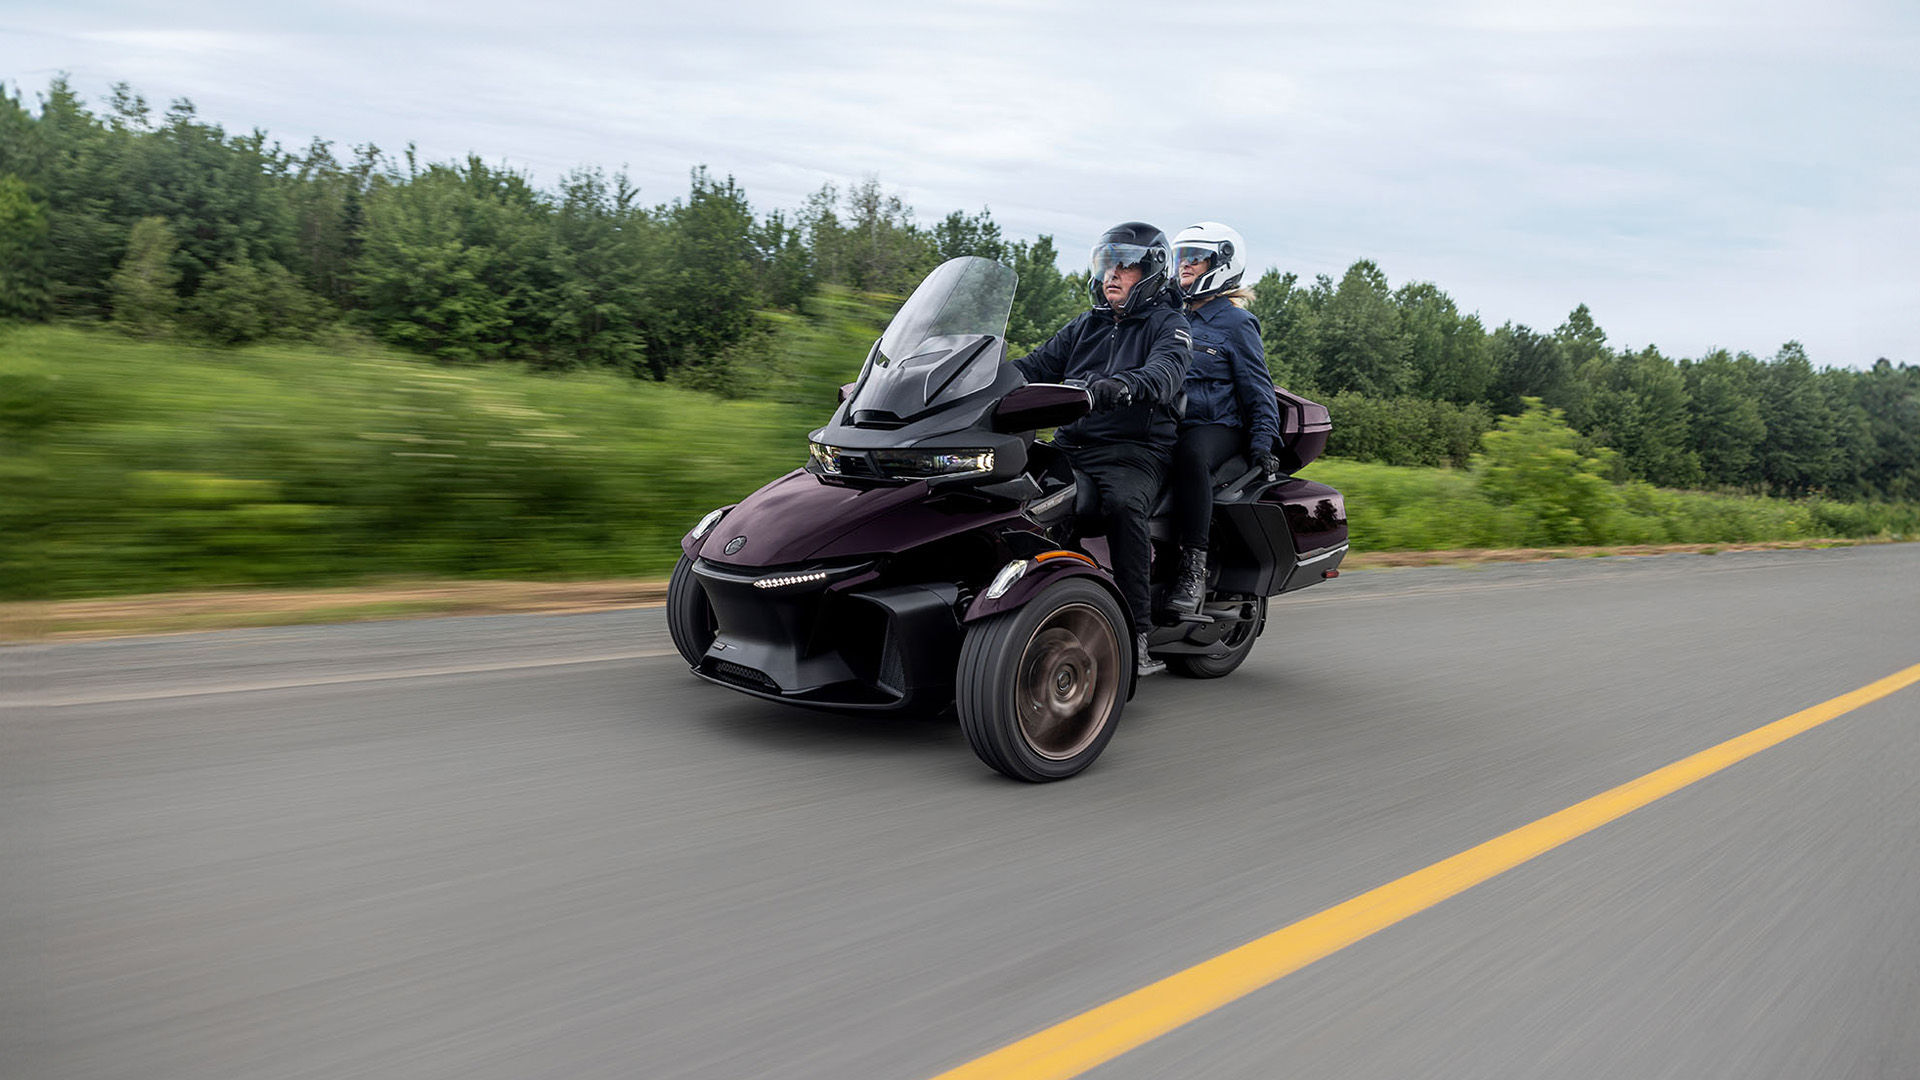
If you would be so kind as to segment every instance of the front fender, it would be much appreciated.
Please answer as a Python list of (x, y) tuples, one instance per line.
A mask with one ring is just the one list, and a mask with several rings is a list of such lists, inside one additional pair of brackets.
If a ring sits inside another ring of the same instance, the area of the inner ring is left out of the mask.
[(1112, 595), (1121, 612), (1128, 619), (1129, 633), (1134, 632), (1130, 611), (1110, 574), (1083, 557), (1063, 555), (1036, 559), (1022, 578), (1000, 596), (989, 599), (983, 594), (975, 598), (962, 619), (965, 624), (994, 615), (1018, 609), (1054, 582), (1069, 577), (1086, 577), (1096, 582)]
[[(1036, 559), (1024, 576), (999, 597), (988, 599), (983, 594), (975, 598), (962, 620), (963, 626), (990, 616), (1017, 610), (1054, 582), (1076, 577), (1094, 581), (1111, 595), (1128, 628), (1120, 647), (1131, 650), (1135, 635), (1145, 629), (1135, 625), (1129, 607), (1109, 573), (1076, 553), (1047, 553), (1057, 557)], [(1139, 678), (1137, 672), (1127, 686), (1126, 699), (1133, 699)]]

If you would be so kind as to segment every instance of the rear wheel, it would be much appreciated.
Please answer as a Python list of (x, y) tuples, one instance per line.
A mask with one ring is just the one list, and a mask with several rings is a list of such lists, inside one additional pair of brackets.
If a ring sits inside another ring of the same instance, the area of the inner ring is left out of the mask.
[(678, 560), (670, 578), (666, 608), (669, 633), (678, 652), (691, 665), (698, 666), (717, 635), (717, 625), (707, 596), (693, 574), (691, 560), (683, 554)]
[(1111, 594), (1091, 581), (1070, 578), (1051, 585), (1022, 608), (972, 624), (963, 643), (956, 681), (958, 719), (971, 746), (984, 763), (1010, 777), (1034, 783), (1075, 776), (1093, 762), (1112, 738), (1123, 708), (1133, 659), (1124, 616)]
[(1204, 655), (1172, 655), (1165, 657), (1169, 667), (1175, 673), (1191, 678), (1220, 678), (1234, 671), (1250, 653), (1254, 643), (1263, 629), (1267, 611), (1267, 598), (1257, 600), (1257, 610), (1254, 618), (1234, 625), (1214, 648)]

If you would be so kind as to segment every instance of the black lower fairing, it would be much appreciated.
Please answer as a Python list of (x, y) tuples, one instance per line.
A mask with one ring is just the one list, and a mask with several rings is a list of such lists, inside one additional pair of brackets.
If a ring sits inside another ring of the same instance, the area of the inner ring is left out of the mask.
[[(765, 699), (831, 708), (893, 710), (952, 699), (954, 666), (963, 633), (956, 613), (961, 587), (949, 582), (885, 585), (866, 563), (824, 568), (793, 567), (745, 571), (700, 560), (693, 569), (712, 606), (720, 631), (694, 672), (703, 678)], [(826, 577), (800, 581), (819, 572)]]

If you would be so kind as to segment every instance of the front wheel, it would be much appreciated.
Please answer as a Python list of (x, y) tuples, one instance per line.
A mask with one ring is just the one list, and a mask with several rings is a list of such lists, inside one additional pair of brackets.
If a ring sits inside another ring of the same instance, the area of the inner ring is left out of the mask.
[(1109, 592), (1090, 580), (1070, 578), (1051, 585), (1017, 611), (1001, 614), (971, 625), (963, 643), (956, 681), (959, 724), (975, 752), (987, 765), (1012, 778), (1033, 782), (1063, 779), (1083, 770), (1097, 758), (1114, 734), (1124, 703), (1133, 660), (1125, 617)]
[(680, 654), (690, 665), (698, 666), (717, 635), (717, 626), (707, 595), (693, 575), (691, 560), (683, 554), (678, 560), (670, 577), (666, 608), (667, 624), (673, 643)]

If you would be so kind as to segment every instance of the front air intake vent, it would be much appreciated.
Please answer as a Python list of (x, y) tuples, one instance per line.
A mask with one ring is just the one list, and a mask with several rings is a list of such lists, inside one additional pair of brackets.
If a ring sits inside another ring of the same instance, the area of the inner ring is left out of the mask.
[(723, 680), (759, 690), (778, 692), (779, 686), (763, 672), (738, 664), (722, 660), (714, 662), (714, 674)]

